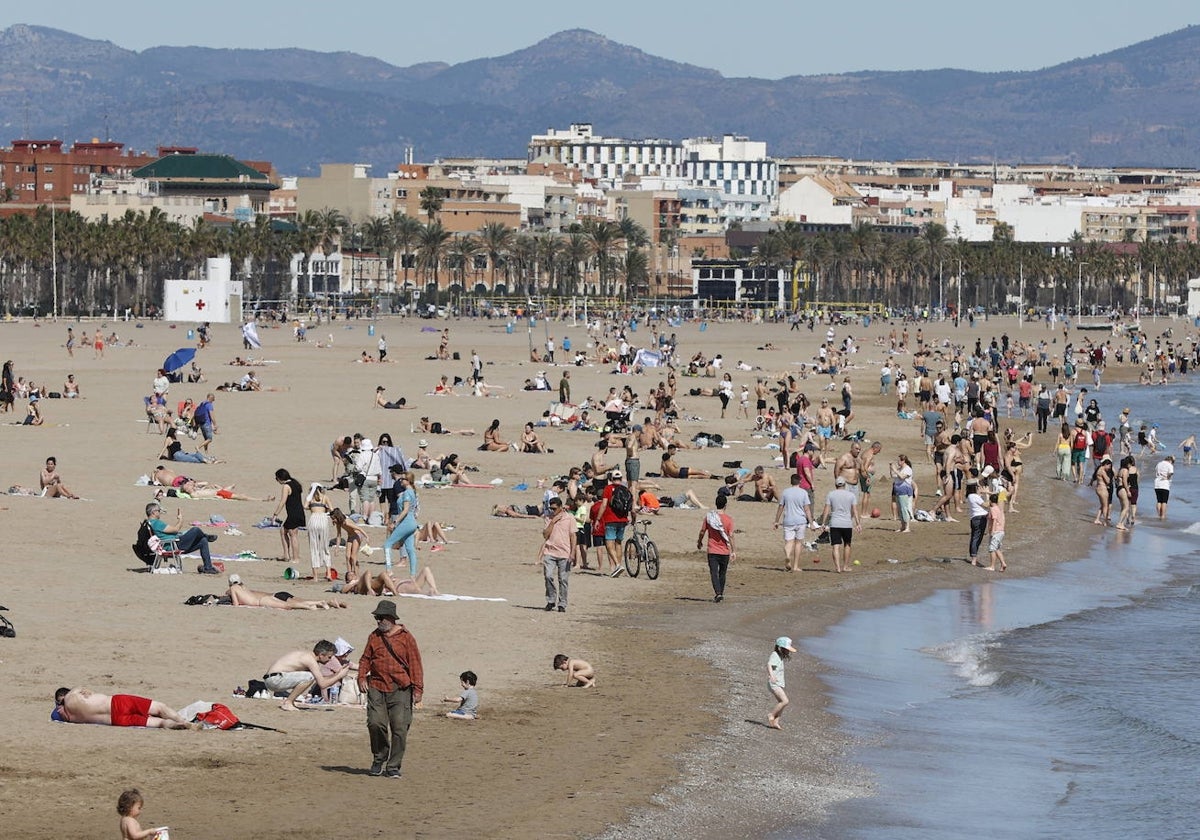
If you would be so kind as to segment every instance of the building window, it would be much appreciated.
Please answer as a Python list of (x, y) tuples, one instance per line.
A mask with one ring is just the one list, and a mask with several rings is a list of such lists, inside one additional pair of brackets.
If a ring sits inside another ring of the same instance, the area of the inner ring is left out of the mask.
[(43, 172), (46, 173), (51, 173), (55, 170), (54, 169), (52, 165), (44, 165)]

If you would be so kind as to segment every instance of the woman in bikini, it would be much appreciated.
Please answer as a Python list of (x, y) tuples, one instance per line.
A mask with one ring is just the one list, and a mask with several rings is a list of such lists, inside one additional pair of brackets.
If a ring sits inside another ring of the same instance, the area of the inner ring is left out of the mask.
[(500, 423), (499, 419), (494, 419), (485, 431), (483, 436), (484, 442), (480, 448), (483, 451), (506, 451), (511, 448), (511, 444), (500, 439), (498, 431)]
[(250, 589), (245, 586), (237, 575), (231, 575), (226, 596), (230, 598), (234, 606), (260, 607), (287, 610), (312, 610), (338, 608), (346, 609), (347, 605), (335, 599), (321, 600), (300, 599), (285, 591), (278, 592), (273, 594)]
[(424, 595), (435, 596), (439, 595), (431, 570), (426, 565), (415, 578), (397, 579), (386, 570), (373, 577), (370, 571), (364, 569), (356, 579), (346, 584), (341, 590), (342, 594), (382, 595), (386, 594), (397, 595)]
[(367, 533), (355, 523), (347, 518), (340, 508), (334, 508), (330, 514), (330, 518), (333, 525), (333, 535), (335, 540), (344, 538), (345, 542), (347, 569), (346, 578), (349, 580), (359, 575), (358, 556), (360, 550), (370, 554), (369, 539)]

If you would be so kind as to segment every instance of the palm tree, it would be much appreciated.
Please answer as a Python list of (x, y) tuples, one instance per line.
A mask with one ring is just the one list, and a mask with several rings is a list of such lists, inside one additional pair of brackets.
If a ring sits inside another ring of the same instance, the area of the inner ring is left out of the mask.
[(413, 262), (412, 256), (414, 249), (419, 243), (423, 227), (419, 220), (408, 216), (401, 212), (395, 212), (389, 221), (392, 231), (392, 239), (400, 254), (401, 263), (404, 271), (404, 284), (407, 289), (409, 269)]
[(572, 294), (586, 294), (586, 287), (582, 282), (581, 268), (591, 252), (591, 247), (588, 236), (581, 232), (573, 232), (568, 234), (565, 245), (562, 251), (562, 258), (566, 264), (568, 275), (572, 281)]
[(448, 194), (447, 190), (438, 187), (428, 186), (419, 193), (419, 202), (421, 210), (426, 213), (429, 223), (435, 223)]
[(620, 228), (617, 224), (607, 221), (589, 221), (584, 227), (591, 253), (597, 260), (600, 293), (605, 296), (612, 295), (607, 280), (607, 271), (613, 250), (621, 236)]
[(936, 222), (930, 222), (921, 227), (920, 236), (926, 268), (926, 278), (929, 290), (932, 291), (934, 278), (939, 274), (941, 264), (949, 253), (949, 238), (945, 226)]
[(640, 293), (648, 292), (648, 270), (649, 262), (646, 252), (638, 247), (627, 252), (621, 263), (621, 271), (623, 276), (626, 296), (631, 298)]
[[(480, 241), (470, 234), (465, 234), (453, 238), (450, 242), (448, 248), (448, 255), (451, 268), (457, 272), (459, 286), (466, 292), (465, 274), (468, 268), (473, 270), (475, 257), (485, 248)], [(473, 287), (470, 291), (474, 291)]]
[(435, 222), (423, 227), (421, 233), (418, 246), (418, 262), (425, 270), (426, 284), (437, 283), (439, 267), (446, 251), (448, 241), (452, 235), (439, 223)]
[(506, 256), (511, 249), (514, 241), (514, 234), (513, 230), (501, 222), (488, 222), (480, 229), (480, 239), (483, 248), (487, 253), (491, 271), (491, 284), (492, 292), (495, 293), (496, 287), (496, 273), (498, 265), (502, 257)]

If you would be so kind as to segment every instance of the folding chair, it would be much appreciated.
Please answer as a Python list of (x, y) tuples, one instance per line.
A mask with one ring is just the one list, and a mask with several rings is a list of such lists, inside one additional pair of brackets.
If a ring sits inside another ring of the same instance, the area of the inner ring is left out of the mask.
[(161, 539), (153, 535), (148, 542), (150, 548), (154, 553), (154, 558), (151, 569), (151, 573), (158, 574), (182, 574), (184, 570), (182, 561), (183, 553), (179, 547), (177, 539), (171, 538)]

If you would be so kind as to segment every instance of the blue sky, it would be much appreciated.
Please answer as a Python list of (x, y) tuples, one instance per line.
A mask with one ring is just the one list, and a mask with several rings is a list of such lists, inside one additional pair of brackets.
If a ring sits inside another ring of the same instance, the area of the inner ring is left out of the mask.
[[(779, 77), (870, 69), (892, 70), (952, 67), (976, 70), (1034, 69), (1115, 49), (1200, 22), (1200, 9), (1194, 0), (1159, 0), (1144, 12), (1126, 0), (1013, 0), (1001, 4), (930, 0), (920, 4), (862, 0), (837, 3), (767, 0), (745, 5), (697, 0), (687, 4), (616, 0), (595, 3), (517, 4), (486, 0), (461, 0), (442, 6), (379, 0), (345, 0), (335, 3), (294, 0), (287, 4), (249, 0), (209, 0), (194, 4), (165, 4), (158, 0), (57, 0), (0, 11), (0, 28), (17, 22), (51, 26), (137, 50), (159, 45), (229, 47), (299, 47), (324, 51), (353, 51), (402, 65), (426, 61), (455, 62), (513, 52), (564, 28), (585, 28), (662, 57), (716, 69), (728, 76)], [(453, 8), (453, 18), (433, 13)]]

